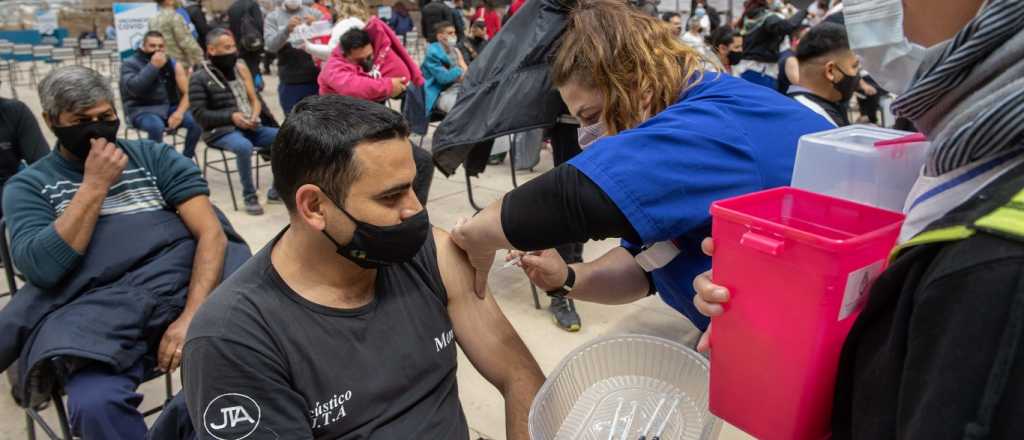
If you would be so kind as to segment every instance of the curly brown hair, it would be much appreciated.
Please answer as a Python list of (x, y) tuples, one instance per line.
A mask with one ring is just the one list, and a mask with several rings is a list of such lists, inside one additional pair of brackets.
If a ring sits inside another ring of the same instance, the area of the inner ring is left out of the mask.
[(703, 70), (713, 69), (698, 52), (681, 42), (667, 24), (637, 11), (622, 0), (582, 0), (570, 11), (567, 25), (552, 65), (552, 80), (555, 87), (560, 87), (572, 81), (600, 90), (603, 96), (605, 108), (602, 119), (609, 135), (637, 126), (643, 122), (646, 115), (655, 115), (675, 102), (685, 90), (701, 79)]

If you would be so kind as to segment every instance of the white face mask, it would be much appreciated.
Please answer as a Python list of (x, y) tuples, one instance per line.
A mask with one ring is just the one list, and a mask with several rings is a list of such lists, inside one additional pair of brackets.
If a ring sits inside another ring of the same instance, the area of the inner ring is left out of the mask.
[(585, 149), (601, 138), (605, 136), (605, 126), (603, 120), (588, 126), (581, 126), (578, 130), (578, 142), (581, 149)]
[(457, 37), (455, 36), (450, 36), (445, 39), (448, 45), (448, 46), (453, 47), (457, 44)]
[(861, 58), (865, 70), (888, 91), (898, 94), (904, 93), (908, 88), (924, 57), (925, 48), (909, 41), (905, 36), (903, 30), (903, 12), (901, 0), (846, 0), (844, 8), (845, 20), (850, 46)]
[(302, 5), (302, 0), (284, 0), (283, 5), (286, 9), (291, 10), (295, 10), (299, 9)]

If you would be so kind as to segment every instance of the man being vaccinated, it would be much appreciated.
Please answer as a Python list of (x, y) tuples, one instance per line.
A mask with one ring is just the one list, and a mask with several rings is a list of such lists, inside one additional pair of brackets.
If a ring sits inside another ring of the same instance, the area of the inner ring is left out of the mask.
[(483, 300), (474, 295), (473, 270), (464, 254), (442, 230), (431, 227), (427, 213), (411, 189), (417, 171), (408, 142), (408, 128), (400, 115), (380, 105), (342, 95), (308, 97), (294, 107), (274, 144), (272, 161), (275, 183), (290, 214), (290, 225), (218, 289), (193, 322), (186, 343), (184, 381), (189, 410), (199, 438), (300, 439), (466, 439), (469, 432), (456, 387), (457, 343), (478, 371), (504, 395), (508, 439), (527, 439), (527, 410), (544, 379), (538, 365), (490, 295)]

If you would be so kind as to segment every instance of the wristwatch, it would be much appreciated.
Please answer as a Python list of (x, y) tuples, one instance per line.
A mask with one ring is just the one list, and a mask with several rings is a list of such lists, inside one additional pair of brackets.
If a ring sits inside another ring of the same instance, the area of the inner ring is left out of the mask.
[(548, 296), (553, 297), (563, 297), (569, 294), (574, 287), (575, 279), (575, 272), (571, 266), (567, 266), (567, 277), (565, 281), (562, 286), (556, 289), (546, 292)]

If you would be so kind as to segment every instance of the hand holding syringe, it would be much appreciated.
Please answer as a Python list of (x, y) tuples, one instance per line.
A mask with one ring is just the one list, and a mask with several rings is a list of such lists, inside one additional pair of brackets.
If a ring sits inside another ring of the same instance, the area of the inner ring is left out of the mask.
[(557, 251), (553, 249), (525, 252), (511, 249), (505, 258), (504, 268), (515, 266), (520, 267), (538, 288), (547, 291), (558, 289), (567, 279), (568, 266)]

